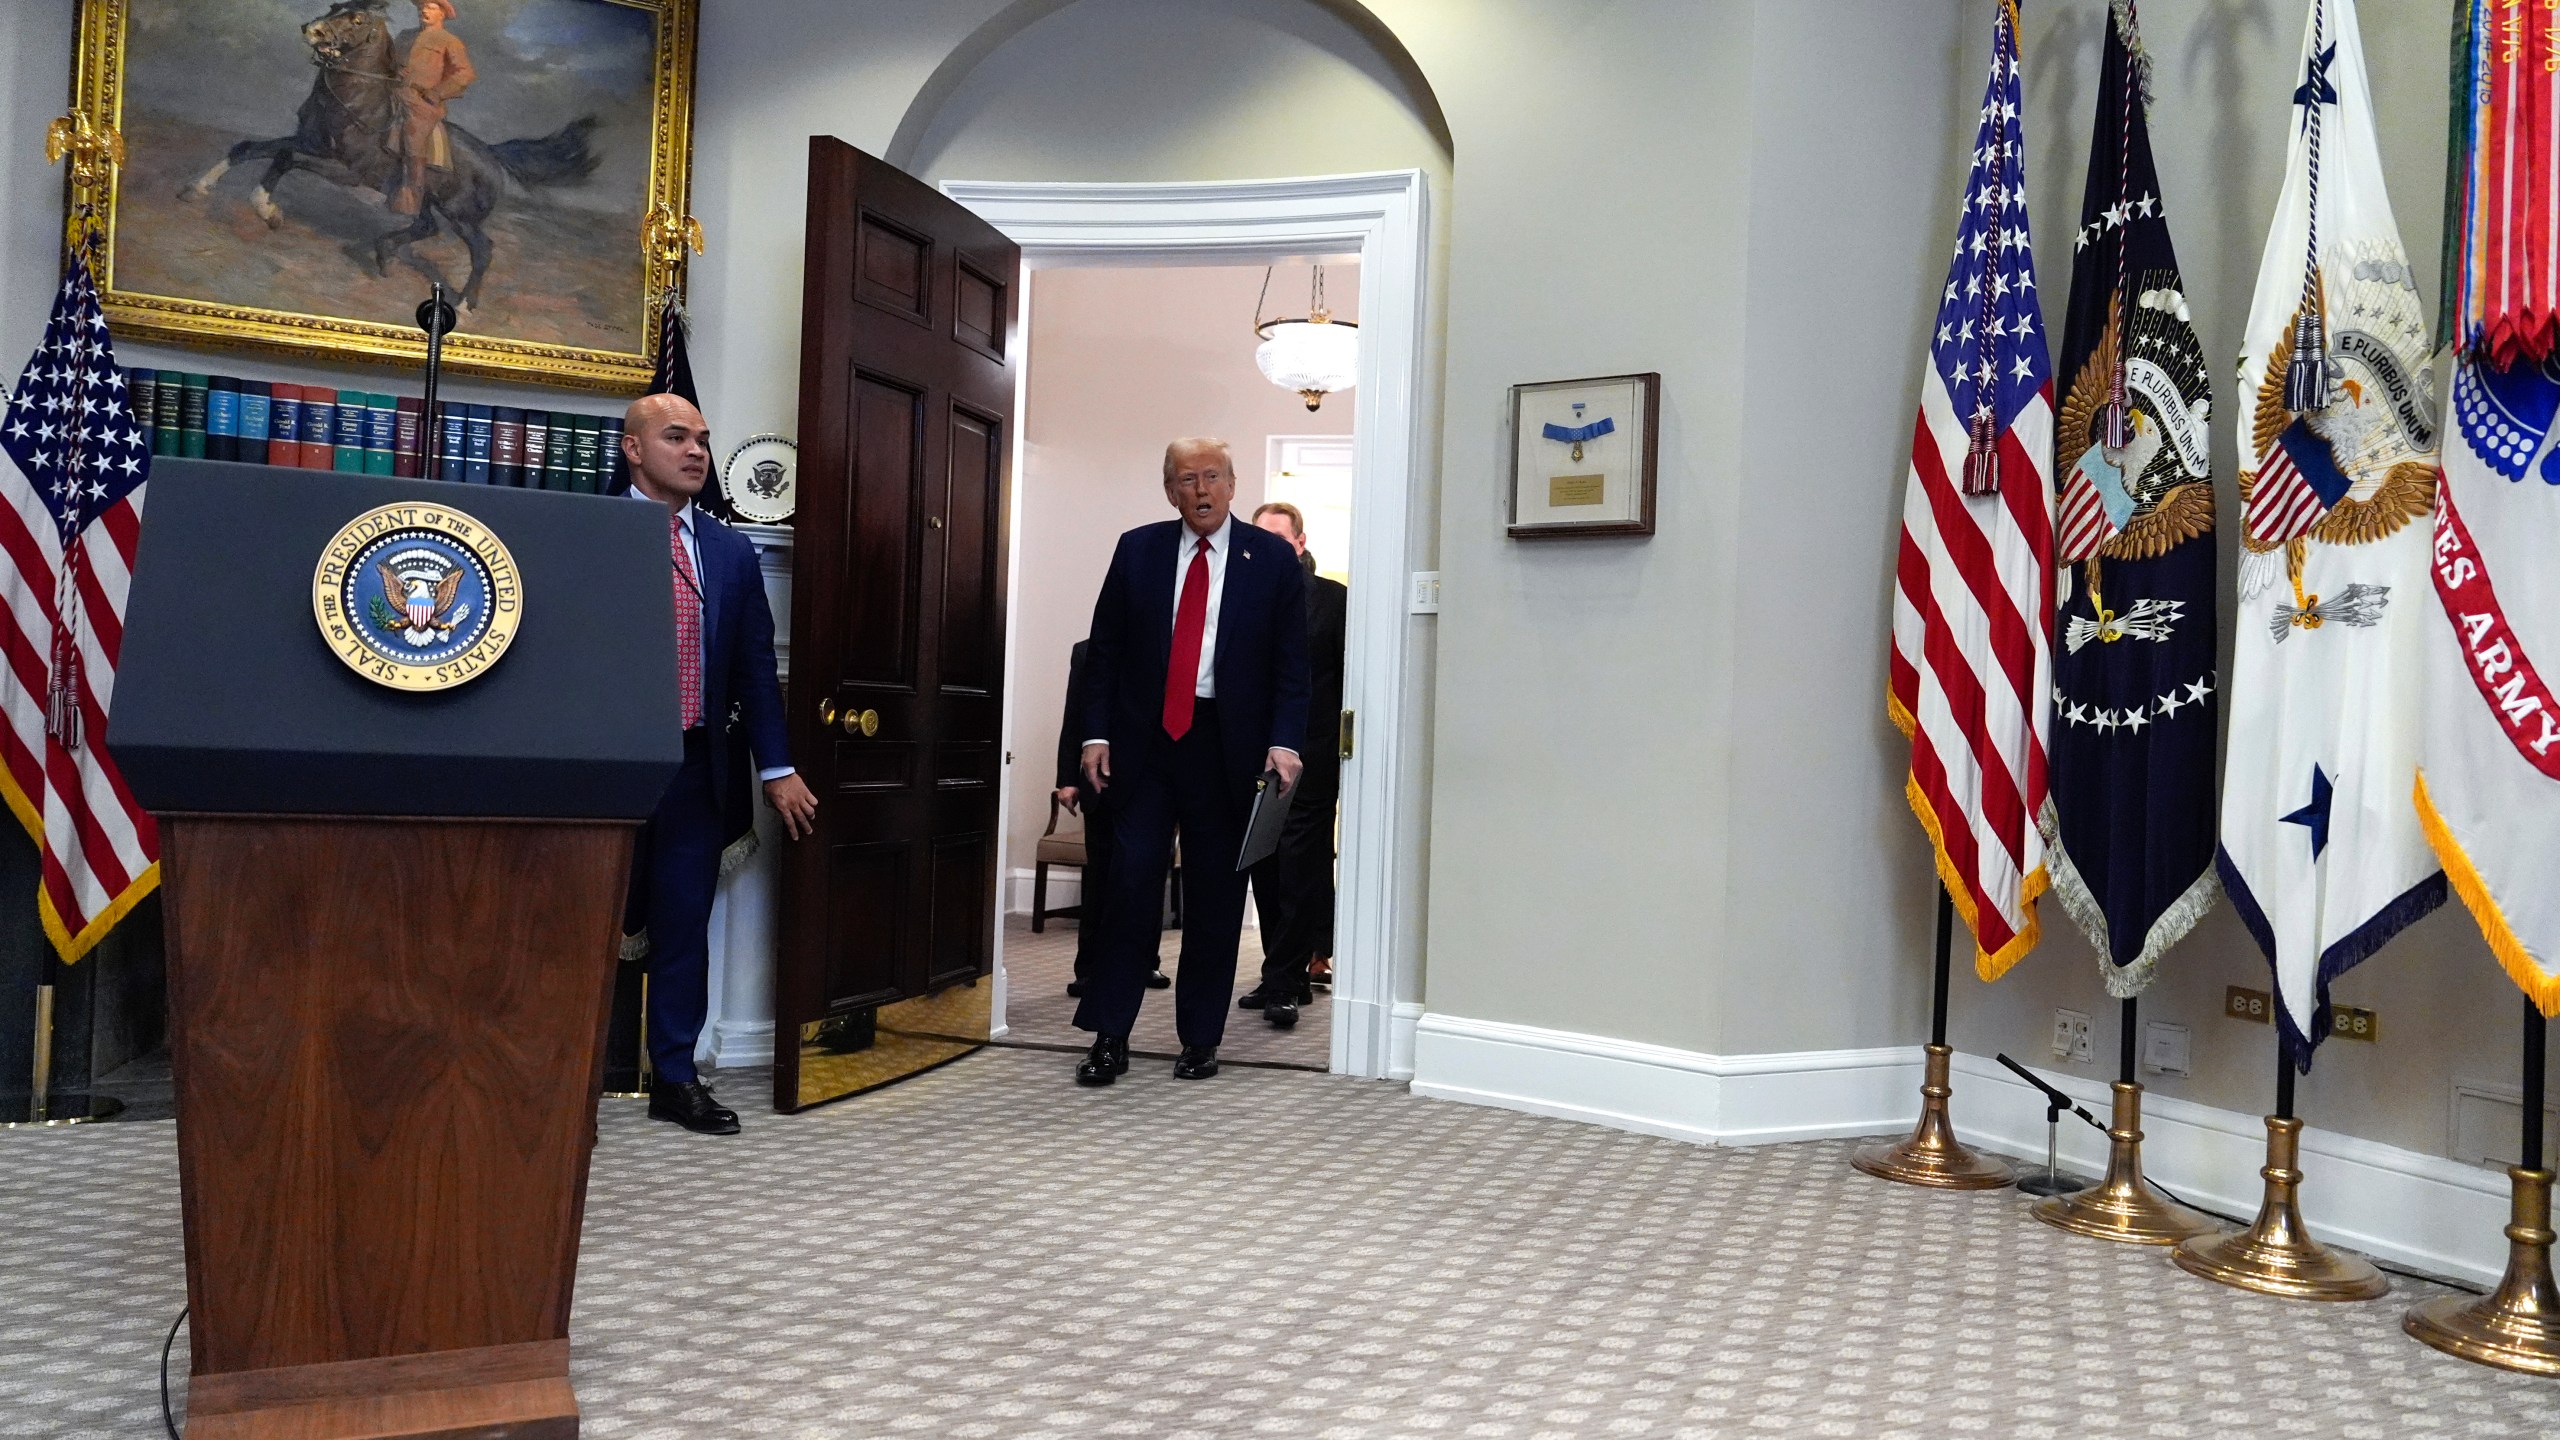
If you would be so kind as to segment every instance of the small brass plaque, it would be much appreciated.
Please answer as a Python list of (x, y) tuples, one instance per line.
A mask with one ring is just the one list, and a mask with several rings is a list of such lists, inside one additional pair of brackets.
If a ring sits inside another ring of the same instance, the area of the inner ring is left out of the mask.
[(2225, 1012), (2228, 1017), (2262, 1024), (2271, 1023), (2273, 1018), (2272, 1001), (2268, 992), (2236, 986), (2226, 987), (2226, 1001)]
[(1598, 474), (1582, 475), (1560, 475), (1550, 477), (1548, 503), (1551, 508), (1578, 506), (1596, 506), (1604, 503), (1605, 476)]

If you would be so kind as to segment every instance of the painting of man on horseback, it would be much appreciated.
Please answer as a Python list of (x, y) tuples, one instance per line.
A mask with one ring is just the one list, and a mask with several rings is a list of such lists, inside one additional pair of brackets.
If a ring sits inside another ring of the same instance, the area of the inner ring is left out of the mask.
[(649, 266), (639, 243), (644, 219), (664, 203), (668, 154), (683, 156), (682, 104), (669, 104), (664, 77), (679, 56), (689, 69), (694, 0), (223, 0), (126, 0), (129, 33), (122, 105), (131, 159), (117, 178), (116, 289), (314, 321), (405, 322), (429, 280), (444, 282), (463, 311), (460, 344), (490, 335), (536, 347), (645, 353)]

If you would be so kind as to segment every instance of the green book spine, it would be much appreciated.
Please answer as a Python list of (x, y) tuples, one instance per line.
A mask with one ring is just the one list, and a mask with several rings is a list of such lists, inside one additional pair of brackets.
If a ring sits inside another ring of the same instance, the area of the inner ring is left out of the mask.
[(331, 439), (331, 470), (347, 472), (362, 472), (365, 468), (365, 438), (370, 398), (368, 391), (340, 390), (335, 393), (337, 406)]
[(180, 372), (161, 371), (156, 389), (153, 453), (157, 455), (175, 455), (180, 453), (181, 441), (180, 419), (183, 406), (184, 377)]
[(398, 415), (396, 398), (390, 394), (372, 393), (367, 396), (364, 462), (364, 471), (369, 474), (390, 475), (395, 474), (395, 454)]
[(545, 413), (546, 447), (542, 488), (557, 491), (566, 491), (572, 488), (574, 429), (568, 416), (561, 412)]
[(211, 377), (205, 374), (189, 373), (184, 376), (179, 421), (181, 432), (179, 454), (185, 457), (202, 458), (207, 455), (207, 431)]
[(600, 483), (601, 425), (598, 417), (582, 415), (574, 419), (573, 466), (572, 488), (579, 493), (598, 493)]

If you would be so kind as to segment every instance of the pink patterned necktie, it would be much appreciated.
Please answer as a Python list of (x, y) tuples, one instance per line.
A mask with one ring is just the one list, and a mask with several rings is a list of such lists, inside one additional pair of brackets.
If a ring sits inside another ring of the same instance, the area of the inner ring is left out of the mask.
[(683, 728), (690, 729), (703, 723), (703, 666), (702, 599), (698, 580), (685, 544), (680, 516), (670, 512), (671, 549), (674, 571), (674, 612)]

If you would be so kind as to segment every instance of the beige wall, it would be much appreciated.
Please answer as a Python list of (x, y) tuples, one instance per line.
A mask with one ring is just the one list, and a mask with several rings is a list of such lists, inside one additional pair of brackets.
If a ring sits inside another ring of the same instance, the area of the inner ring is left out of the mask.
[[(1247, 518), (1264, 497), (1266, 437), (1275, 434), (1350, 434), (1352, 396), (1342, 393), (1311, 414), (1297, 395), (1268, 383), (1254, 366), (1250, 321), (1264, 271), (1258, 267), (1050, 269), (1037, 272), (1031, 288), (1029, 375), (1015, 550), (1010, 815), (1006, 865), (1026, 869), (1045, 823), (1070, 649), (1088, 633), (1092, 605), (1117, 537), (1130, 527), (1173, 518), (1160, 483), (1162, 446), (1175, 435), (1210, 434), (1230, 442), (1239, 478), (1235, 513)], [(1342, 319), (1358, 318), (1357, 266), (1328, 266), (1327, 291)], [(1281, 266), (1273, 290), (1305, 309), (1307, 267)]]

